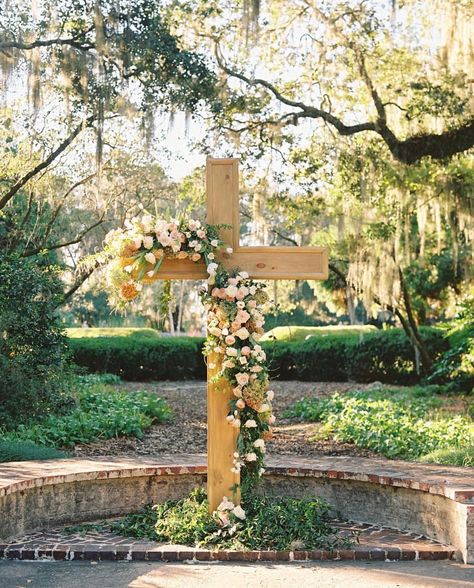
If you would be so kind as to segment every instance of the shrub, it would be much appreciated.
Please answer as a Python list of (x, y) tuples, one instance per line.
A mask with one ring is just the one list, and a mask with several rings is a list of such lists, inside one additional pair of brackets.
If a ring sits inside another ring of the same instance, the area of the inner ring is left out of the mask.
[(67, 453), (51, 448), (37, 445), (31, 442), (25, 441), (16, 441), (0, 440), (0, 462), (21, 461), (57, 459), (67, 457)]
[[(387, 331), (370, 330), (362, 337), (353, 333), (312, 337), (307, 340), (297, 342), (285, 341), (267, 341), (262, 343), (268, 358), (271, 378), (296, 379), (311, 381), (345, 381), (352, 379), (362, 382), (377, 380), (390, 383), (408, 383), (417, 381), (414, 354), (409, 341), (401, 329), (392, 329)], [(93, 372), (112, 372), (128, 380), (142, 381), (147, 380), (174, 380), (187, 378), (202, 379), (207, 375), (202, 353), (203, 338), (184, 337), (115, 337), (71, 338), (70, 344), (76, 363)], [(421, 332), (431, 353), (436, 356), (447, 346), (443, 330), (425, 327)]]
[(429, 381), (434, 382), (449, 383), (454, 390), (462, 390), (470, 392), (474, 389), (474, 297), (468, 297), (461, 306), (458, 315), (452, 322), (448, 332), (449, 348), (438, 360), (434, 365)]
[(455, 449), (448, 448), (436, 450), (421, 457), (420, 461), (427, 463), (433, 463), (445, 465), (452, 465), (464, 467), (474, 467), (474, 444), (467, 447)]
[(114, 337), (80, 338), (69, 340), (75, 363), (93, 372), (107, 372), (116, 374), (126, 380), (142, 381), (153, 380), (175, 380), (191, 378), (201, 379), (206, 377), (206, 369), (201, 350), (204, 340), (200, 338), (172, 337), (143, 338), (139, 337)]
[[(414, 352), (409, 340), (401, 329), (391, 329), (384, 331), (369, 331), (361, 337), (352, 333), (334, 336), (312, 337), (304, 341), (296, 342), (277, 341), (272, 343), (266, 342), (264, 346), (270, 361), (271, 374), (275, 377), (311, 381), (344, 381), (353, 380), (359, 382), (381, 381), (387, 383), (397, 383), (404, 384), (416, 382), (419, 378), (416, 372)], [(443, 330), (432, 328), (422, 328), (421, 332), (429, 351), (435, 358), (448, 346)]]
[(12, 426), (16, 423), (36, 418), (44, 413), (59, 411), (68, 406), (70, 399), (67, 392), (67, 379), (65, 375), (69, 370), (66, 340), (59, 325), (56, 313), (56, 308), (62, 296), (62, 286), (54, 270), (23, 259), (8, 259), (0, 254), (0, 426)]
[(184, 499), (176, 501), (170, 501), (150, 507), (111, 524), (111, 530), (124, 535), (192, 546), (215, 547), (234, 549), (271, 549), (280, 550), (322, 548), (331, 549), (340, 545), (348, 546), (351, 540), (338, 538), (336, 530), (331, 527), (331, 509), (323, 499), (298, 499), (261, 495), (249, 497), (242, 505), (246, 512), (246, 520), (237, 522), (231, 532), (223, 529), (208, 512), (208, 505), (204, 490), (197, 489)]
[[(416, 382), (419, 378), (416, 372), (415, 355), (412, 345), (402, 329), (392, 329), (385, 331), (379, 331), (369, 335), (359, 342), (349, 344), (348, 349), (347, 367), (348, 379), (360, 382), (368, 382), (376, 380), (386, 383), (408, 384)], [(449, 345), (444, 336), (444, 332), (440, 329), (421, 327), (420, 332), (429, 354), (433, 358), (439, 357), (441, 353), (447, 349)]]
[(121, 392), (100, 384), (92, 385), (86, 381), (81, 387), (79, 394), (79, 406), (67, 415), (62, 416), (50, 415), (39, 423), (30, 426), (20, 425), (13, 431), (5, 436), (11, 440), (27, 440), (44, 446), (55, 447), (73, 447), (78, 443), (87, 443), (102, 439), (106, 439), (121, 436), (132, 436), (141, 438), (145, 430), (155, 423), (164, 422), (170, 418), (171, 412), (165, 401), (154, 394), (143, 392)]
[(468, 416), (444, 416), (433, 411), (442, 405), (441, 400), (427, 391), (426, 395), (420, 392), (399, 390), (395, 391), (377, 390), (373, 391), (356, 392), (342, 396), (337, 393), (326, 399), (302, 399), (287, 412), (287, 416), (295, 416), (305, 420), (322, 422), (323, 426), (319, 432), (319, 436), (330, 437), (340, 441), (353, 443), (360, 447), (370, 449), (391, 458), (415, 459), (439, 449), (461, 449), (474, 443), (474, 424)]

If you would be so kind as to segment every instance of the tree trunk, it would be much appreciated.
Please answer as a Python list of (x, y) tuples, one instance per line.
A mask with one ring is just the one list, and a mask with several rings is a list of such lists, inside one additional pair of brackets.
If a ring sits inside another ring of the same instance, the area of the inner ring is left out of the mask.
[(433, 362), (433, 361), (420, 334), (416, 320), (412, 309), (411, 300), (408, 289), (405, 282), (402, 270), (399, 268), (400, 283), (407, 317), (402, 319), (400, 311), (396, 313), (400, 320), (405, 331), (411, 340), (416, 353), (418, 352), (421, 359), (422, 372), (426, 374), (430, 372)]

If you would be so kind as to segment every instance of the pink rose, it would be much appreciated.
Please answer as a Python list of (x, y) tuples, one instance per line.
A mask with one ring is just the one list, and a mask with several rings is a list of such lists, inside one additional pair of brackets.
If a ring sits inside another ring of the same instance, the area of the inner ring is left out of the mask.
[(241, 398), (239, 398), (236, 403), (237, 408), (242, 409), (246, 407), (244, 400)]
[(243, 346), (241, 350), (241, 354), (245, 356), (249, 356), (251, 353), (251, 348), (248, 346)]
[(228, 345), (232, 345), (234, 344), (236, 339), (235, 338), (233, 335), (227, 335), (225, 338), (225, 343)]
[(198, 261), (201, 257), (202, 256), (198, 253), (194, 253), (191, 258), (193, 262), (194, 262)]
[(250, 374), (238, 372), (240, 373), (237, 373), (235, 377), (236, 377), (237, 383), (241, 386), (246, 385), (249, 381), (249, 375)]

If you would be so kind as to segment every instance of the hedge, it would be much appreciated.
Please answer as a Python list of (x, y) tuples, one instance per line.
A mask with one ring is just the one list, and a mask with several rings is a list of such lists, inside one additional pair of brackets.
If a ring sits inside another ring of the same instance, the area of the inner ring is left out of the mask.
[(114, 337), (80, 338), (70, 339), (69, 343), (72, 351), (75, 363), (93, 373), (111, 373), (116, 374), (126, 380), (135, 381), (197, 379), (203, 379), (207, 376), (201, 351), (204, 338), (180, 337), (142, 338), (112, 336)]
[[(352, 335), (316, 337), (300, 342), (276, 341), (262, 343), (267, 353), (271, 377), (284, 380), (329, 381), (354, 381), (361, 382), (380, 381), (385, 383), (408, 384), (420, 380), (416, 373), (414, 351), (407, 337), (400, 328), (384, 331), (369, 332), (360, 338)], [(187, 337), (167, 337), (137, 340), (132, 337), (99, 337), (69, 340), (75, 362), (93, 372), (106, 372), (118, 374), (125, 380), (145, 381), (152, 380), (205, 379), (205, 365), (201, 352), (204, 339)], [(425, 327), (420, 331), (432, 357), (437, 357), (449, 347), (443, 330)]]

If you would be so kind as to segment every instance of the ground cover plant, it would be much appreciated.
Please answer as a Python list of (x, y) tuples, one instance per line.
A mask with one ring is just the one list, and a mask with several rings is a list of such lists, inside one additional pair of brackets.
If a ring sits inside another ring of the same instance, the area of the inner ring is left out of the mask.
[(197, 489), (184, 499), (146, 507), (140, 511), (110, 524), (111, 530), (129, 537), (145, 538), (166, 543), (213, 548), (247, 550), (273, 549), (278, 550), (286, 550), (320, 548), (331, 549), (342, 546), (347, 547), (351, 544), (350, 540), (338, 537), (337, 532), (331, 525), (332, 516), (330, 506), (321, 498), (299, 499), (251, 494), (242, 503), (243, 510), (233, 509), (237, 514), (228, 509), (218, 511), (211, 516), (208, 512), (208, 506), (204, 489)]
[(41, 460), (58, 459), (67, 457), (68, 453), (54, 448), (38, 445), (29, 441), (20, 441), (0, 440), (0, 462)]
[(286, 416), (310, 422), (319, 422), (320, 426), (315, 436), (319, 438), (331, 438), (337, 441), (354, 443), (358, 447), (369, 449), (390, 458), (432, 461), (439, 459), (443, 463), (452, 463), (456, 465), (469, 465), (474, 444), (474, 423), (469, 412), (462, 414), (449, 410), (450, 399), (436, 393), (441, 387), (416, 387), (409, 389), (356, 391), (343, 395), (336, 393), (326, 399), (313, 399), (303, 398), (287, 411)]
[(165, 401), (154, 394), (139, 391), (132, 393), (121, 391), (111, 384), (117, 384), (117, 377), (108, 375), (103, 377), (90, 376), (76, 378), (76, 394), (77, 404), (75, 408), (65, 415), (50, 415), (35, 423), (18, 425), (13, 431), (4, 431), (2, 437), (5, 442), (29, 442), (49, 448), (71, 448), (80, 443), (88, 443), (99, 440), (122, 436), (132, 436), (141, 438), (146, 430), (156, 423), (164, 422), (171, 417), (171, 412)]

